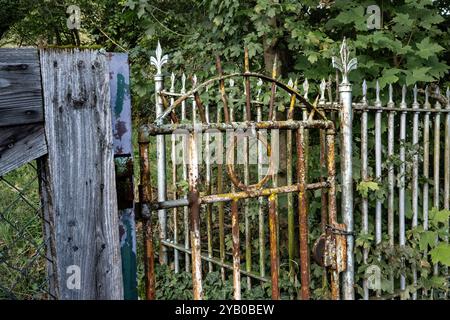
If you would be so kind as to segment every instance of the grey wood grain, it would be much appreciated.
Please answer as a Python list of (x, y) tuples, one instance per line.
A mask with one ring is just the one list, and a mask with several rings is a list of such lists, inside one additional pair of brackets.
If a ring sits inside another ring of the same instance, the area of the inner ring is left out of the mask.
[(43, 115), (42, 96), (38, 49), (0, 49), (0, 127), (14, 125), (35, 123), (43, 121)]
[(29, 125), (25, 125), (8, 127), (0, 127), (0, 176), (1, 176), (25, 164), (46, 154), (47, 150), (45, 139), (44, 127), (43, 124), (33, 124)]
[[(45, 119), (45, 128), (48, 145), (48, 155), (45, 167), (43, 180), (47, 185), (41, 189), (45, 216), (52, 221), (54, 225), (48, 238), (54, 247), (52, 255), (53, 264), (57, 270), (57, 288), (53, 290), (60, 299), (123, 299), (123, 290), (116, 191), (113, 154), (113, 147), (108, 64), (104, 55), (94, 51), (66, 51), (42, 50), (40, 54), (44, 97)], [(66, 272), (70, 266), (79, 266), (81, 273), (81, 285), (79, 289), (69, 289), (67, 282), (74, 284), (72, 274)]]

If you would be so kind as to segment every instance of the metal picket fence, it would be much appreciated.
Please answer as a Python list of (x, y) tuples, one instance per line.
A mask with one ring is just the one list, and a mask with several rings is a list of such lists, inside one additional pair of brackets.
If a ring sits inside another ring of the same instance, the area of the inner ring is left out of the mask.
[(48, 276), (46, 250), (43, 233), (43, 229), (49, 225), (42, 217), (41, 204), (39, 196), (39, 184), (36, 164), (36, 160), (23, 166), (5, 175), (0, 178), (0, 299), (52, 299), (53, 295), (48, 291)]

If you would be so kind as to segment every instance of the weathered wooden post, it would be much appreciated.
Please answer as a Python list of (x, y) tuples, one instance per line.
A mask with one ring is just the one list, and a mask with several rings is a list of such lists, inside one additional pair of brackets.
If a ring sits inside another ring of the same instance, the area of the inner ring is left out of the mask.
[(53, 227), (48, 229), (49, 245), (51, 257), (57, 276), (51, 284), (51, 289), (59, 299), (123, 299), (123, 292), (118, 215), (113, 153), (112, 123), (110, 103), (109, 68), (106, 55), (96, 51), (71, 51), (41, 50), (40, 55), (45, 117), (45, 131), (48, 148), (48, 155), (42, 165), (41, 177), (43, 181), (41, 192), (43, 199), (45, 217)]
[(348, 48), (344, 37), (340, 52), (340, 58), (333, 57), (332, 62), (333, 67), (338, 69), (342, 75), (342, 80), (339, 86), (339, 91), (341, 103), (340, 116), (341, 152), (341, 165), (342, 183), (341, 188), (342, 192), (341, 209), (343, 221), (347, 228), (347, 268), (343, 275), (343, 298), (347, 300), (354, 300), (354, 279), (353, 246), (353, 193), (352, 160), (352, 86), (348, 80), (348, 73), (357, 67), (357, 62), (356, 57), (350, 60)]

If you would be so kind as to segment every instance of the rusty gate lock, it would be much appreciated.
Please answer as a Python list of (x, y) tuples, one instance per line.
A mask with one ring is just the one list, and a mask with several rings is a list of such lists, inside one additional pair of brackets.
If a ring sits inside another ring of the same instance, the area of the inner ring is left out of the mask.
[(346, 270), (346, 252), (347, 246), (345, 233), (341, 232), (342, 228), (336, 228), (328, 225), (326, 230), (316, 241), (313, 247), (313, 258), (317, 264), (323, 267), (329, 268), (339, 273)]

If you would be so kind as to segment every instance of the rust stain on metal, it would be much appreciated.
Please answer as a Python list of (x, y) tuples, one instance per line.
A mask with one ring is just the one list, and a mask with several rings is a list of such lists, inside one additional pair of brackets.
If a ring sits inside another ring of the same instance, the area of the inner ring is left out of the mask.
[(304, 130), (302, 128), (297, 131), (297, 167), (299, 186), (299, 228), (300, 250), (301, 297), (304, 301), (310, 299), (310, 294), (309, 285), (310, 281), (309, 258), (308, 235), (307, 201), (306, 194), (306, 183), (305, 152)]
[(206, 124), (207, 122), (205, 113), (205, 109), (198, 93), (199, 92), (195, 92), (194, 95), (194, 99), (196, 103), (196, 105), (199, 111), (201, 122)]
[(154, 259), (153, 238), (151, 220), (151, 213), (150, 204), (152, 200), (152, 195), (150, 181), (149, 147), (149, 142), (147, 133), (145, 132), (145, 128), (141, 128), (139, 135), (140, 174), (140, 183), (139, 188), (140, 204), (140, 215), (143, 220), (144, 257), (145, 291), (146, 299), (151, 300), (155, 299), (155, 280)]
[(188, 155), (191, 160), (188, 166), (188, 176), (189, 190), (188, 197), (191, 223), (190, 224), (190, 231), (192, 254), (191, 253), (192, 265), (193, 296), (195, 300), (199, 300), (203, 299), (202, 278), (202, 269), (200, 235), (200, 206), (198, 184), (198, 166), (197, 151), (196, 138), (194, 133), (191, 133), (189, 137), (188, 149)]
[(241, 295), (240, 272), (240, 253), (239, 230), (238, 207), (238, 200), (233, 200), (231, 204), (232, 231), (233, 255), (233, 280), (234, 300), (241, 300)]
[(271, 271), (272, 289), (272, 300), (280, 300), (279, 279), (278, 251), (277, 240), (278, 234), (276, 218), (276, 194), (271, 194), (269, 198), (269, 228), (270, 250)]

